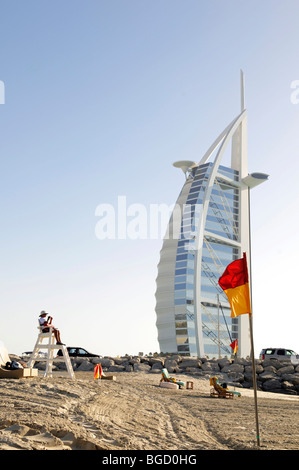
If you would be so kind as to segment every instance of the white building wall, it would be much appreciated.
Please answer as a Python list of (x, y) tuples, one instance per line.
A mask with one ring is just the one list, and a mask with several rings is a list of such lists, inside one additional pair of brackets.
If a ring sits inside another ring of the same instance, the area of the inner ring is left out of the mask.
[(177, 347), (175, 327), (174, 285), (175, 278), (176, 258), (179, 234), (176, 230), (180, 230), (183, 211), (183, 206), (186, 202), (190, 187), (191, 182), (187, 181), (186, 182), (176, 203), (177, 210), (172, 214), (164, 240), (160, 254), (160, 261), (158, 265), (158, 275), (156, 281), (156, 313), (157, 317), (156, 324), (158, 331), (158, 340), (161, 352), (177, 352)]
[[(247, 132), (247, 114), (232, 139), (232, 148), (231, 167), (239, 172), (241, 180), (248, 175), (248, 155)], [(240, 257), (243, 257), (243, 252), (247, 252), (248, 269), (250, 269), (250, 254), (249, 231), (249, 208), (248, 199), (249, 195), (247, 186), (242, 183), (240, 193), (240, 212), (239, 216), (240, 222), (240, 241), (241, 245), (240, 252)], [(250, 340), (249, 317), (248, 315), (240, 315), (238, 318), (238, 355), (245, 358), (250, 355)]]

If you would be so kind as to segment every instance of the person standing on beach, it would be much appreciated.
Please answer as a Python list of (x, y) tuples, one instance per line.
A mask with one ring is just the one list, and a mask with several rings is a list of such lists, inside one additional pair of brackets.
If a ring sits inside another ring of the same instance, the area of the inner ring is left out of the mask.
[(39, 323), (43, 334), (44, 333), (49, 332), (49, 328), (52, 327), (56, 341), (57, 344), (59, 345), (63, 345), (65, 344), (61, 342), (60, 333), (60, 331), (52, 325), (52, 317), (48, 315), (48, 318), (46, 319), (47, 314), (45, 311), (41, 311), (40, 315), (39, 316)]

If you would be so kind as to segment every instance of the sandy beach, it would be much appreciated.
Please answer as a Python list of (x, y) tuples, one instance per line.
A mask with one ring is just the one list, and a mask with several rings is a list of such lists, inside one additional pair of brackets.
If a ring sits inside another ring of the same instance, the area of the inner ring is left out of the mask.
[[(254, 403), (252, 390), (240, 389), (242, 397), (231, 400), (211, 398), (208, 378), (187, 378), (193, 381), (194, 386), (193, 390), (172, 390), (159, 387), (160, 375), (145, 373), (115, 373), (116, 381), (94, 380), (92, 372), (77, 372), (75, 381), (61, 374), (52, 378), (41, 377), (20, 380), (0, 379), (1, 402), (0, 407), (0, 450), (7, 450), (198, 450), (235, 450), (256, 448)], [(258, 392), (258, 401), (261, 449), (292, 450), (298, 449), (299, 445), (298, 409), (299, 397)], [(186, 376), (180, 375), (181, 380), (187, 380)]]

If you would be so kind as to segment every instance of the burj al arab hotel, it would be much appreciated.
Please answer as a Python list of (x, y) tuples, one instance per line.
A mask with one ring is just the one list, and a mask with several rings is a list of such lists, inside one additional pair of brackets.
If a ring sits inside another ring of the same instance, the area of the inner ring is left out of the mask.
[[(250, 262), (250, 189), (267, 179), (268, 175), (261, 173), (248, 174), (247, 139), (247, 113), (244, 102), (244, 78), (241, 70), (241, 112), (223, 131), (203, 156), (199, 162), (185, 161), (174, 162), (174, 166), (183, 170), (185, 180), (170, 218), (160, 254), (156, 284), (156, 324), (158, 332), (158, 340), (161, 352), (202, 357), (220, 357), (232, 355), (231, 342), (238, 338), (238, 357), (247, 357), (250, 353), (250, 340), (248, 315), (242, 315), (232, 319), (228, 299), (217, 282), (229, 263), (241, 257), (243, 252), (247, 252), (247, 257)], [(229, 150), (230, 166), (225, 166), (222, 162), (225, 153), (226, 157)]]

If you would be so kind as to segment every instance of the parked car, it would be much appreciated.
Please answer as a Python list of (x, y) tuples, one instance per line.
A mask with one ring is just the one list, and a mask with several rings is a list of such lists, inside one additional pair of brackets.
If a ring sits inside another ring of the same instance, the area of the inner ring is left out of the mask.
[(299, 355), (295, 352), (293, 350), (281, 348), (264, 348), (266, 349), (262, 349), (262, 350), (259, 357), (263, 360), (266, 359), (275, 359), (283, 361), (286, 361), (294, 359), (299, 359)]
[[(79, 347), (67, 347), (68, 353), (70, 357), (87, 357), (85, 358), (92, 357), (100, 357), (99, 355), (90, 353), (86, 349)], [(62, 350), (59, 350), (57, 354), (58, 356), (62, 356), (63, 355)]]

